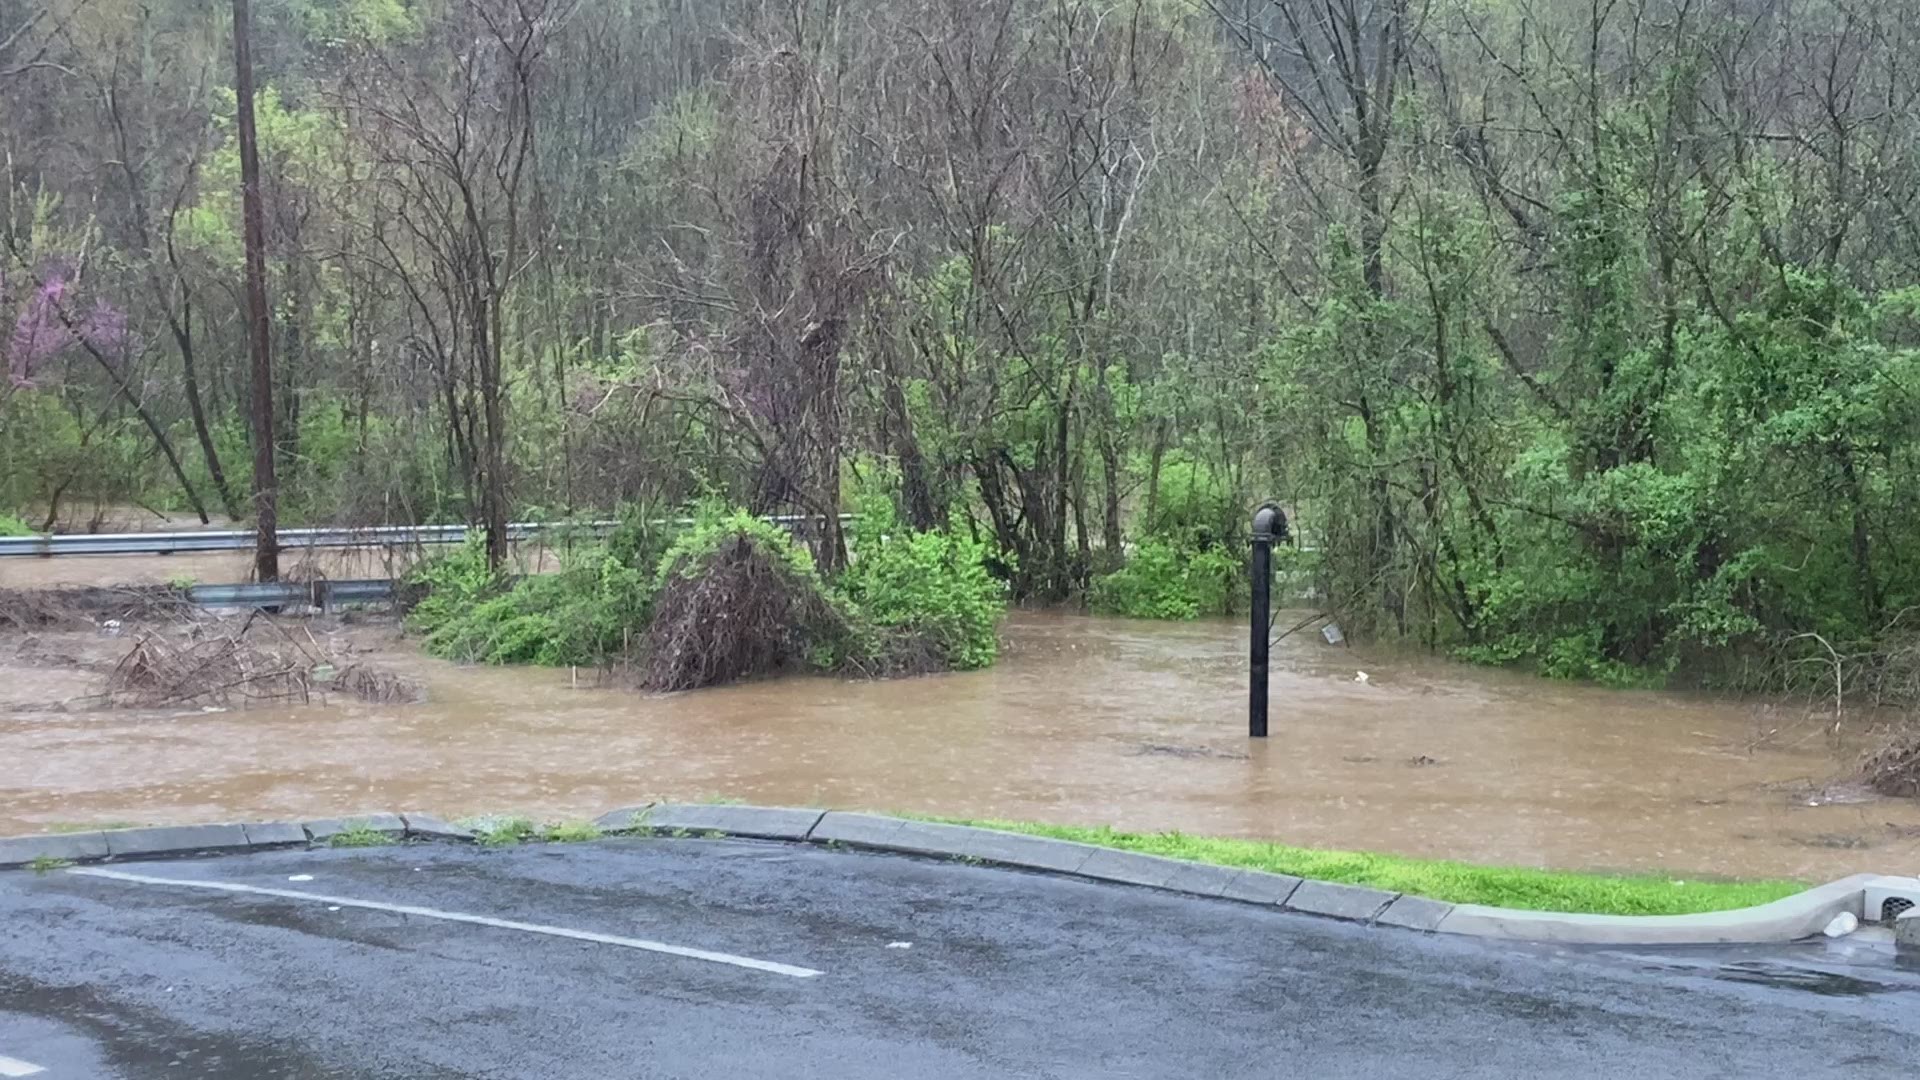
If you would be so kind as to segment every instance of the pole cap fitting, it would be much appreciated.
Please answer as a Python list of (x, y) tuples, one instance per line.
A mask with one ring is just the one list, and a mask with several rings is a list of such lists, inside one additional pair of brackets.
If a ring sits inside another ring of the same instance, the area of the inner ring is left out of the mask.
[(1252, 520), (1252, 540), (1257, 543), (1265, 542), (1270, 543), (1276, 540), (1284, 541), (1289, 539), (1289, 523), (1284, 511), (1277, 505), (1271, 502), (1266, 502), (1254, 514)]

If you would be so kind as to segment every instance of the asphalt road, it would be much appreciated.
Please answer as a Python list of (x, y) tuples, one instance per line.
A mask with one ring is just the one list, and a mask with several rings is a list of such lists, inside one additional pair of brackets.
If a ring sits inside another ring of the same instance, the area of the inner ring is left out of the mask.
[(491, 851), (443, 846), (282, 853), (101, 867), (116, 878), (66, 871), (0, 874), (0, 1075), (63, 1080), (170, 1077), (228, 1080), (461, 1077), (606, 1080), (621, 1078), (1315, 1077), (1858, 1077), (1905, 1073), (1920, 1056), (1920, 973), (1870, 954), (1862, 967), (1825, 948), (1635, 955), (1507, 947), (1343, 924), (1231, 904), (964, 865), (737, 841), (615, 840)]

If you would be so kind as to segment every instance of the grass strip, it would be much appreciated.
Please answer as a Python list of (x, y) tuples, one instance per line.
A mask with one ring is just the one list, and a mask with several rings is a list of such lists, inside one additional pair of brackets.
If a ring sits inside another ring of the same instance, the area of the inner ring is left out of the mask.
[(1782, 880), (1746, 881), (1679, 879), (1664, 875), (1620, 875), (1493, 866), (1374, 853), (1313, 849), (1249, 840), (1192, 836), (1180, 833), (1128, 833), (1105, 827), (1067, 826), (1018, 821), (943, 819), (954, 823), (1080, 842), (1147, 854), (1377, 888), (1452, 902), (1535, 910), (1624, 915), (1674, 915), (1721, 911), (1767, 903), (1805, 889), (1806, 883)]

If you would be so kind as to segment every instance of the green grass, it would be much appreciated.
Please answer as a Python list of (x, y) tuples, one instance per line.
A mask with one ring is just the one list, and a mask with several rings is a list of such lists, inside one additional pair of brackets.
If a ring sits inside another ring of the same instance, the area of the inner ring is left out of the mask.
[(344, 830), (332, 836), (329, 841), (329, 846), (333, 848), (368, 848), (394, 845), (399, 841), (384, 832), (374, 829), (364, 822), (349, 822)]
[(547, 842), (562, 843), (591, 841), (600, 838), (602, 831), (591, 822), (576, 821), (551, 823), (544, 826), (540, 832), (539, 837)]
[(489, 847), (511, 846), (534, 839), (538, 832), (538, 826), (529, 818), (521, 816), (489, 815), (465, 820), (459, 824), (472, 831), (478, 844)]
[(71, 860), (45, 855), (39, 855), (32, 859), (28, 866), (37, 874), (43, 874), (72, 865)]
[(1489, 866), (1370, 853), (1311, 849), (1247, 840), (1199, 837), (1175, 833), (1140, 834), (1097, 828), (1018, 822), (952, 820), (956, 823), (1081, 842), (1148, 854), (1378, 888), (1452, 902), (1537, 910), (1629, 915), (1694, 914), (1768, 903), (1806, 888), (1804, 883), (1780, 880), (1760, 881), (1677, 880), (1664, 876), (1626, 876)]
[(558, 843), (582, 842), (600, 838), (603, 831), (589, 821), (564, 821), (541, 824), (526, 816), (488, 815), (465, 820), (460, 824), (473, 832), (477, 843), (489, 847), (501, 847), (539, 841)]

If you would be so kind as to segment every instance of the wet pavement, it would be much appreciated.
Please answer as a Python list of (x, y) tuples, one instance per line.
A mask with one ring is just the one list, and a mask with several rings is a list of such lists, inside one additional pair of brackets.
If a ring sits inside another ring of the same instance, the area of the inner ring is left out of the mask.
[[(738, 841), (610, 840), (590, 844), (486, 850), (449, 846), (289, 852), (192, 861), (113, 864), (108, 878), (66, 871), (0, 874), (0, 1058), (38, 1068), (45, 1080), (426, 1078), (717, 1077), (1353, 1077), (1888, 1076), (1920, 1059), (1920, 972), (1823, 947), (1640, 954), (1523, 948), (1362, 927), (1216, 901), (971, 866)], [(1800, 973), (1825, 967), (1848, 973), (1820, 983)]]
[(1233, 623), (1158, 623), (1019, 612), (1007, 622), (1002, 660), (989, 670), (875, 683), (796, 677), (661, 697), (597, 683), (593, 673), (559, 669), (463, 667), (425, 658), (392, 627), (316, 623), (290, 631), (336, 637), (361, 658), (421, 677), (429, 693), (422, 705), (378, 705), (337, 697), (330, 703), (232, 711), (67, 711), (95, 675), (45, 659), (92, 648), (106, 664), (131, 641), (42, 634), (28, 646), (0, 639), (0, 835), (71, 823), (166, 823), (315, 816), (382, 808), (585, 817), (650, 798), (711, 799), (1164, 829), (1520, 865), (1802, 879), (1920, 870), (1920, 802), (1876, 799), (1840, 783), (1860, 754), (1859, 719), (1830, 739), (1827, 716), (1694, 694), (1610, 690), (1437, 661), (1330, 647), (1303, 632), (1280, 643), (1274, 654), (1272, 739), (1244, 738), (1244, 630)]

